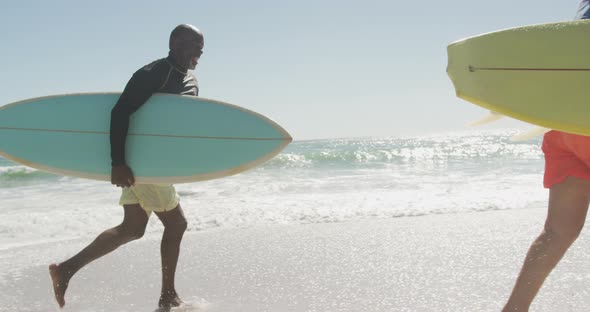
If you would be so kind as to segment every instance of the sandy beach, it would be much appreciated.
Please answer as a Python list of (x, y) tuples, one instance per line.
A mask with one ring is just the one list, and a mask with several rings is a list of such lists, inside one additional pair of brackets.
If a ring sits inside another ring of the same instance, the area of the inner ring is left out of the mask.
[[(505, 211), (493, 211), (385, 219), (371, 219), (341, 223), (255, 227), (247, 229), (225, 229), (205, 231), (187, 235), (184, 241), (177, 277), (177, 287), (180, 294), (191, 305), (178, 311), (409, 311), (499, 311), (510, 291), (528, 246), (539, 231), (545, 216), (545, 207)], [(82, 270), (71, 282), (64, 311), (156, 311), (160, 284), (159, 263), (159, 238), (151, 235), (120, 249)], [(61, 261), (89, 242), (85, 239), (3, 250), (0, 259), (4, 269), (0, 291), (0, 311), (59, 311), (53, 300), (47, 268), (50, 261)], [(586, 311), (590, 303), (590, 269), (587, 264), (590, 241), (586, 230), (549, 278), (534, 304), (531, 311)]]

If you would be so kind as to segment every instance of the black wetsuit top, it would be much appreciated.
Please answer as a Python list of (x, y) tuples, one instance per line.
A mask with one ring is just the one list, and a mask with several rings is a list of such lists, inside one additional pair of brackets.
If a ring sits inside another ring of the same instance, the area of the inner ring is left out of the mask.
[(130, 115), (139, 109), (150, 97), (153, 93), (167, 93), (197, 96), (199, 89), (196, 78), (190, 72), (181, 70), (180, 67), (175, 65), (170, 56), (169, 57), (157, 60), (145, 66), (133, 74), (126, 86), (118, 101), (111, 112), (110, 137), (112, 166), (125, 165), (125, 143), (129, 125)]

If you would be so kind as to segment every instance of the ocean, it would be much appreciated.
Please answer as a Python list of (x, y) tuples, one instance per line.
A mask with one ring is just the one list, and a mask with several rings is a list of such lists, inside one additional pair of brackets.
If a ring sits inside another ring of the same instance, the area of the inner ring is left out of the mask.
[[(547, 191), (542, 187), (543, 157), (540, 147), (541, 137), (516, 143), (510, 139), (519, 130), (485, 130), (417, 136), (378, 138), (353, 138), (295, 141), (275, 158), (259, 167), (235, 176), (203, 182), (176, 185), (189, 226), (188, 232), (212, 230), (231, 227), (254, 227), (260, 225), (325, 223), (353, 221), (371, 218), (399, 218), (429, 215), (530, 208), (546, 205)], [(118, 203), (120, 190), (106, 182), (59, 176), (35, 170), (0, 158), (0, 250), (6, 251), (14, 247), (95, 236), (104, 230), (121, 223), (123, 210)], [(162, 227), (156, 217), (152, 216), (145, 235), (160, 235)]]

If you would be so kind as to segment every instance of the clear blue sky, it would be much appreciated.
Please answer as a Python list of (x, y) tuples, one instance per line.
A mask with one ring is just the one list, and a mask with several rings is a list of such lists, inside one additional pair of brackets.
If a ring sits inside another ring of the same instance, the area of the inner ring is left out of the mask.
[[(358, 1), (314, 0), (286, 1), (273, 0), (157, 1), (25, 1), (4, 2), (0, 14), (0, 40), (2, 44), (0, 105), (28, 98), (53, 94), (86, 92), (121, 91), (133, 72), (153, 60), (167, 55), (169, 33), (178, 23), (192, 23), (205, 33), (205, 52), (195, 73), (200, 82), (201, 96), (225, 101), (252, 109), (279, 122), (297, 139), (369, 136), (391, 136), (461, 130), (469, 122), (485, 115), (486, 111), (456, 98), (451, 84), (446, 75), (446, 45), (461, 38), (510, 27), (573, 19), (578, 5), (578, 0), (504, 0), (488, 1), (474, 0), (427, 1), (371, 0)], [(503, 122), (500, 126), (524, 126), (515, 122)]]

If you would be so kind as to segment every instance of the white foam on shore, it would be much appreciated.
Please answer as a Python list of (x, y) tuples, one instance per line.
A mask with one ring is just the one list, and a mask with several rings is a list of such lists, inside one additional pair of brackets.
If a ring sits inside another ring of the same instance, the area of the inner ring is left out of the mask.
[[(509, 140), (512, 132), (480, 133), (479, 132), (422, 137), (360, 138), (303, 141), (290, 144), (284, 152), (260, 167), (235, 176), (210, 181), (177, 185), (191, 233), (221, 228), (248, 228), (261, 226), (334, 223), (380, 218), (398, 218), (435, 214), (451, 214), (463, 212), (520, 209), (538, 205), (546, 200), (547, 192), (541, 186), (543, 161), (538, 141), (516, 143)], [(120, 190), (108, 183), (52, 175), (24, 167), (0, 158), (0, 249), (8, 250), (14, 246), (36, 244), (40, 241), (58, 241), (75, 237), (92, 238), (106, 229), (118, 225), (123, 217), (123, 210), (118, 204)], [(146, 233), (150, 235), (160, 233), (161, 225), (154, 216), (150, 221)]]
[[(256, 171), (229, 178), (199, 183), (177, 185), (183, 208), (189, 224), (189, 232), (193, 232), (221, 228), (247, 228), (264, 225), (283, 224), (301, 224), (344, 222), (372, 218), (385, 218), (493, 210), (520, 209), (541, 203), (545, 200), (547, 191), (540, 186), (541, 174), (502, 175), (497, 172), (473, 176), (468, 179), (462, 174), (430, 175), (426, 177), (412, 176), (405, 172), (389, 171), (356, 170), (348, 174), (340, 172), (333, 176), (328, 172), (293, 172), (284, 176), (277, 176), (273, 173)], [(23, 245), (41, 240), (61, 240), (76, 237), (93, 237), (106, 229), (117, 225), (122, 221), (123, 210), (117, 203), (121, 191), (108, 183), (65, 178), (42, 185), (34, 185), (0, 189), (0, 249)], [(157, 218), (152, 217), (146, 233), (159, 233), (162, 227)]]

